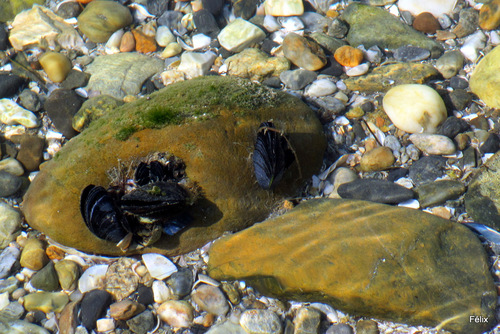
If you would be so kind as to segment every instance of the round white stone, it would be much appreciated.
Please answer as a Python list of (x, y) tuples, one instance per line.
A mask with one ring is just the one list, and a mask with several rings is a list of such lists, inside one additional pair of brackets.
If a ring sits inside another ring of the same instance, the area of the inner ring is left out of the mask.
[(320, 79), (313, 82), (306, 88), (305, 93), (310, 96), (315, 97), (319, 97), (329, 95), (334, 93), (337, 89), (336, 84), (330, 80), (326, 79)]
[(447, 111), (444, 102), (438, 93), (433, 89), (427, 86), (418, 84), (408, 84), (396, 86), (390, 89), (386, 94), (383, 100), (383, 109), (396, 127), (408, 133), (435, 133), (438, 126), (447, 118)]
[(398, 6), (400, 11), (409, 11), (415, 16), (423, 12), (430, 12), (435, 17), (439, 17), (444, 14), (450, 14), (453, 10), (456, 4), (457, 0), (398, 0)]
[(155, 280), (152, 285), (153, 294), (155, 302), (160, 304), (170, 299), (171, 294), (169, 288), (164, 281)]
[(177, 268), (174, 263), (173, 263), (166, 257), (159, 254), (153, 253), (149, 253), (147, 254), (143, 254), (142, 257), (143, 261), (149, 272), (152, 277), (159, 280), (162, 280), (168, 277), (175, 272), (177, 272)]
[(162, 47), (166, 47), (169, 44), (176, 41), (176, 39), (174, 35), (167, 26), (159, 26), (156, 31), (156, 35), (155, 38), (158, 45)]
[(99, 288), (103, 286), (104, 279), (109, 265), (102, 264), (100, 265), (95, 265), (89, 268), (83, 273), (78, 282), (78, 287), (81, 293), (85, 293), (94, 289)]
[(447, 137), (442, 135), (417, 133), (418, 134), (412, 134), (409, 138), (412, 143), (419, 149), (425, 153), (432, 155), (449, 155), (455, 153), (456, 149), (455, 145), (451, 139)]

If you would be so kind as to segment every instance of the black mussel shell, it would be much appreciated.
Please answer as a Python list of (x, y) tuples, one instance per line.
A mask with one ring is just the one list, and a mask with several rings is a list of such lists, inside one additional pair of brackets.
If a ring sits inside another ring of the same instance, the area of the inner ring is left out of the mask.
[(98, 237), (102, 239), (117, 243), (126, 237), (131, 230), (129, 221), (123, 214), (113, 198), (104, 188), (99, 186), (89, 185), (82, 191), (80, 203), (80, 210), (85, 223), (91, 232)]
[(149, 163), (141, 162), (137, 167), (134, 176), (134, 180), (139, 186), (143, 186), (149, 183), (162, 182), (172, 180), (180, 180), (184, 175), (185, 164), (181, 160), (174, 157), (172, 157), (164, 164), (156, 160)]
[(174, 182), (155, 182), (137, 188), (122, 197), (120, 201), (120, 207), (129, 213), (145, 217), (167, 216), (172, 214), (176, 214), (186, 208), (189, 200), (189, 193), (184, 187)]
[(273, 122), (263, 122), (260, 126), (255, 144), (255, 149), (253, 155), (253, 162), (255, 175), (259, 185), (264, 189), (273, 189), (281, 180), (286, 169), (292, 164), (295, 159), (293, 152), (289, 146), (287, 140), (284, 135), (275, 128)]

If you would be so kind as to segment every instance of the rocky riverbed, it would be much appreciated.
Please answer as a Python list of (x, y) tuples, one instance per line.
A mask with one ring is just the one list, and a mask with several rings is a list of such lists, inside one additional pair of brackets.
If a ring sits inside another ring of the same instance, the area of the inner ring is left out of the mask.
[(498, 75), (500, 67), (500, 3), (495, 0), (374, 0), (352, 1), (318, 0), (199, 0), (189, 1), (157, 0), (13, 0), (0, 3), (0, 232), (0, 333), (287, 333), (497, 333), (498, 294), (500, 283), (500, 201), (498, 169), (500, 162)]

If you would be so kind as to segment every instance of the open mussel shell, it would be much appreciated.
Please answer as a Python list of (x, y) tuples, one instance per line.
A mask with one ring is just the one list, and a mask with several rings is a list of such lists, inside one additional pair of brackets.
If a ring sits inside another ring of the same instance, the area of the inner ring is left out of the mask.
[(120, 209), (113, 198), (104, 188), (99, 186), (89, 185), (82, 191), (80, 205), (81, 214), (86, 225), (93, 234), (102, 239), (117, 243), (126, 237), (131, 230), (129, 220), (122, 214)]
[(255, 175), (259, 185), (264, 189), (273, 189), (281, 180), (286, 169), (292, 164), (295, 159), (293, 152), (289, 146), (287, 140), (284, 135), (277, 130), (272, 122), (264, 122), (260, 125), (255, 144), (255, 149), (253, 155), (253, 162)]

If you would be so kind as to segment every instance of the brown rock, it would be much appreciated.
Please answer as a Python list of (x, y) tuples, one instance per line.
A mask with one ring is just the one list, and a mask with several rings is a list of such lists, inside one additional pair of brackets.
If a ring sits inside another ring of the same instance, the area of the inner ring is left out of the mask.
[(337, 49), (334, 54), (334, 57), (337, 62), (343, 66), (347, 66), (352, 67), (359, 65), (363, 60), (363, 52), (359, 49), (346, 45)]
[(26, 171), (30, 172), (37, 170), (39, 166), (43, 159), (43, 150), (45, 143), (44, 139), (37, 136), (29, 135), (26, 134), (22, 135), (13, 137), (13, 141), (20, 144), (20, 149), (18, 154), (16, 158), (22, 164)]
[(130, 52), (136, 49), (136, 44), (134, 36), (132, 32), (129, 31), (124, 33), (121, 39), (119, 48), (120, 52)]
[(140, 313), (145, 310), (145, 306), (139, 303), (129, 299), (126, 299), (112, 304), (111, 303), (109, 313), (112, 318), (116, 320), (127, 320)]
[(413, 28), (417, 30), (425, 33), (432, 34), (436, 33), (437, 30), (441, 29), (439, 22), (431, 13), (427, 12), (423, 12), (415, 17), (413, 24)]
[(77, 326), (77, 314), (79, 302), (74, 301), (67, 304), (62, 311), (59, 320), (58, 324), (59, 328), (59, 334), (74, 334)]
[(288, 33), (284, 39), (282, 44), (284, 56), (297, 66), (307, 70), (314, 71), (321, 69), (326, 65), (327, 61), (324, 53), (320, 46), (315, 42), (306, 38), (293, 33)]
[(495, 0), (483, 5), (480, 10), (479, 17), (479, 25), (482, 29), (487, 30), (493, 30), (497, 28), (500, 24), (500, 0)]
[(488, 257), (479, 239), (465, 226), (416, 210), (354, 200), (314, 199), (300, 204), (288, 213), (255, 225), (243, 231), (217, 240), (210, 249), (209, 270), (210, 276), (218, 280), (244, 280), (262, 293), (282, 299), (325, 302), (344, 312), (398, 322), (439, 327), (452, 332), (478, 334), (488, 330), (496, 322), (480, 323), (470, 322), (469, 317), (479, 315), (493, 319), (497, 301), (497, 293), (489, 268)]
[(115, 300), (120, 301), (132, 294), (137, 288), (139, 282), (139, 278), (132, 269), (133, 265), (139, 261), (131, 258), (121, 257), (119, 260), (110, 265), (106, 273), (105, 284), (105, 290), (113, 296)]
[(388, 168), (395, 162), (395, 158), (393, 155), (391, 150), (387, 147), (383, 146), (384, 147), (377, 147), (365, 153), (361, 159), (360, 164), (360, 170), (365, 172), (372, 171), (379, 171), (384, 170)]
[(155, 38), (151, 36), (148, 36), (141, 31), (141, 30), (135, 29), (131, 31), (135, 40), (135, 49), (140, 53), (148, 53), (155, 52), (157, 48)]
[(437, 30), (436, 33), (436, 40), (440, 41), (444, 41), (450, 39), (455, 39), (457, 36), (453, 33), (447, 30)]
[(41, 240), (35, 239), (28, 239), (22, 251), (20, 261), (21, 266), (33, 270), (40, 270), (48, 263), (48, 259), (45, 253), (44, 246)]

